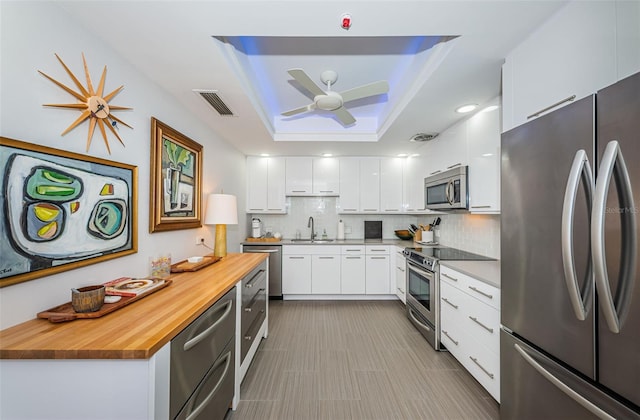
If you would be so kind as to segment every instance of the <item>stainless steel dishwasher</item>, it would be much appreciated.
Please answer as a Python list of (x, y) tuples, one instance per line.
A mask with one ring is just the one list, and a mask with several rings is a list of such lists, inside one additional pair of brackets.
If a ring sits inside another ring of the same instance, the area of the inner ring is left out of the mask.
[(282, 299), (282, 245), (272, 245), (274, 244), (265, 245), (243, 244), (242, 249), (243, 253), (269, 253), (269, 299)]

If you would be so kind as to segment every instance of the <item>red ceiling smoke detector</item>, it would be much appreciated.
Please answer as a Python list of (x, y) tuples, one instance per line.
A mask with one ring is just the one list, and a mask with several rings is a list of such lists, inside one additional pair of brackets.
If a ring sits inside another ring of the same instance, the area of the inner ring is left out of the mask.
[(349, 30), (352, 24), (352, 19), (350, 14), (343, 14), (341, 18), (341, 28), (347, 30)]

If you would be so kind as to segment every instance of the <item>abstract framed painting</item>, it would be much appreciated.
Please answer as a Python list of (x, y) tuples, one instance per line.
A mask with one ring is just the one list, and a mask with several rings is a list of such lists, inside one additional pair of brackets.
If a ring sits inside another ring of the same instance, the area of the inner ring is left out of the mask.
[(137, 167), (130, 165), (87, 156), (12, 139), (0, 137), (0, 168), (2, 172), (0, 216), (2, 220), (0, 233), (0, 287), (6, 286), (127, 255), (137, 253)]
[(202, 146), (169, 126), (152, 117), (151, 122), (151, 181), (149, 231), (152, 232), (197, 228), (202, 226), (201, 219), (202, 173)]

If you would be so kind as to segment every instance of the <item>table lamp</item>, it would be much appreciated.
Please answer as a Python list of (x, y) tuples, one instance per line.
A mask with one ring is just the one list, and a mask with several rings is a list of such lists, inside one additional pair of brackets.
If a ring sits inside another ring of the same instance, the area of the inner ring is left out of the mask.
[(208, 197), (206, 211), (204, 221), (204, 225), (216, 225), (215, 232), (214, 256), (223, 257), (227, 255), (226, 236), (226, 224), (238, 224), (237, 207), (237, 203), (236, 196), (225, 194), (210, 194)]

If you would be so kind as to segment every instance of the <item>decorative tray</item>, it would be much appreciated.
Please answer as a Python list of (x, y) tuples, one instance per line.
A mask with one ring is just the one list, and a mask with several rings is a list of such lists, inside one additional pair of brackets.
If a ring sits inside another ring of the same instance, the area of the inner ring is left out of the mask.
[(37, 317), (47, 319), (52, 323), (56, 323), (75, 320), (81, 318), (87, 319), (94, 318), (98, 318), (115, 311), (125, 306), (151, 294), (168, 286), (173, 282), (169, 279), (164, 279), (163, 283), (149, 290), (133, 296), (122, 296), (118, 302), (112, 303), (104, 303), (100, 310), (93, 312), (79, 313), (74, 310), (70, 302), (60, 305), (37, 314)]
[(201, 269), (218, 261), (222, 258), (220, 257), (209, 255), (204, 256), (202, 261), (195, 263), (191, 263), (187, 260), (183, 260), (177, 263), (171, 265), (171, 273), (190, 272), (196, 271)]
[(269, 238), (264, 237), (258, 238), (256, 238), (250, 237), (245, 240), (248, 242), (279, 242), (282, 240), (281, 239), (273, 237)]

